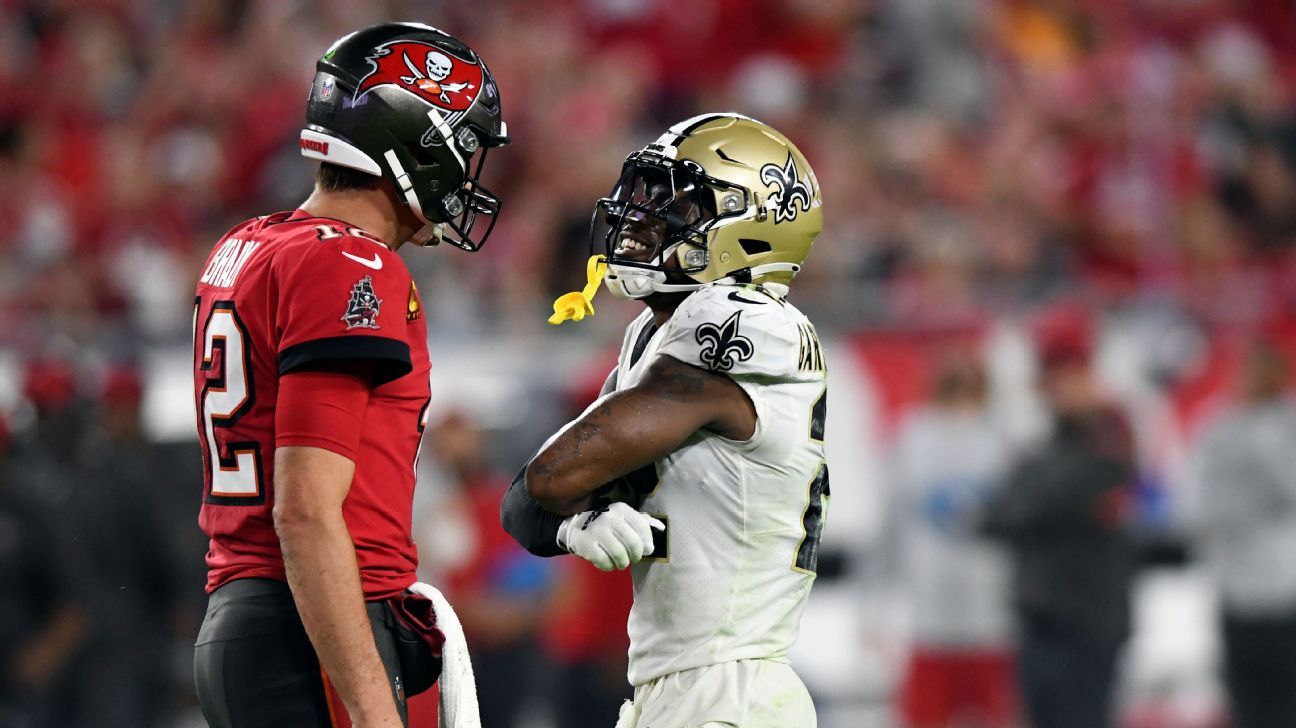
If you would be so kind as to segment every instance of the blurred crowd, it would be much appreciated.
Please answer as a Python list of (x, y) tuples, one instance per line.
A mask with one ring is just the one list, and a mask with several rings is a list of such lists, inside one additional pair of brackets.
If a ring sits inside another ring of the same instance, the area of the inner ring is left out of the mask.
[(192, 699), (177, 687), (177, 669), (201, 619), (203, 565), (193, 559), (205, 550), (204, 538), (192, 528), (191, 519), (177, 517), (197, 505), (191, 493), (159, 485), (202, 477), (188, 442), (181, 448), (153, 443), (144, 436), (140, 414), (142, 384), (133, 370), (107, 371), (91, 396), (79, 391), (76, 373), (66, 361), (48, 360), (30, 365), (21, 377), (31, 420), (17, 433), (0, 424), (0, 726), (165, 725)]
[[(1296, 478), (1290, 464), (1296, 429), (1291, 356), (1272, 340), (1249, 340), (1213, 419), (1195, 435), (1186, 480), (1199, 505), (1173, 529), (1158, 528), (1150, 514), (1147, 484), (1156, 466), (1139, 459), (1129, 404), (1116, 399), (1095, 373), (1093, 349), (1082, 334), (1041, 331), (1036, 384), (1045, 409), (1044, 425), (1028, 438), (1015, 437), (992, 393), (985, 364), (975, 347), (948, 347), (933, 368), (927, 401), (907, 411), (895, 442), (889, 510), (895, 579), (902, 585), (911, 638), (896, 697), (899, 724), (916, 728), (1031, 726), (1053, 728), (1119, 725), (1134, 728), (1241, 728), (1296, 725), (1296, 571), (1288, 559), (1296, 534)], [(1135, 687), (1133, 659), (1126, 653), (1133, 630), (1137, 580), (1156, 569), (1204, 570), (1215, 619), (1193, 626), (1216, 634), (1220, 648), (1207, 665), (1174, 665), (1179, 680), (1196, 668), (1219, 672), (1222, 701), (1198, 694), (1185, 706)]]
[(1296, 148), (1292, 96), (1296, 86), (1296, 9), (1285, 0), (705, 0), (683, 6), (661, 0), (493, 0), (489, 2), (159, 2), (155, 0), (7, 0), (0, 4), (0, 206), (0, 340), (42, 346), (56, 336), (129, 352), (132, 342), (184, 335), (192, 275), (218, 235), (242, 218), (292, 206), (303, 198), (311, 177), (294, 144), (313, 61), (342, 32), (384, 18), (412, 18), (441, 24), (482, 50), (500, 83), (514, 145), (491, 161), (487, 175), (506, 203), (499, 231), (481, 256), (429, 255), (415, 264), (434, 279), (444, 317), (470, 329), (529, 324), (554, 291), (579, 281), (591, 203), (615, 182), (620, 159), (678, 120), (703, 110), (739, 109), (783, 129), (804, 148), (823, 185), (828, 223), (797, 295), (842, 326), (920, 324), (1007, 310), (1077, 291), (1104, 304), (1164, 299), (1195, 314), (1233, 320), (1266, 316), (1291, 297), (1296, 230)]
[[(1296, 344), (1296, 6), (1288, 0), (500, 0), (477, 2), (0, 0), (0, 372), (0, 507), (0, 725), (169, 725), (191, 705), (187, 649), (203, 604), (197, 447), (149, 439), (140, 420), (148, 352), (188, 349), (193, 279), (215, 240), (240, 219), (298, 205), (313, 178), (295, 143), (314, 61), (335, 37), (370, 22), (409, 18), (443, 27), (479, 49), (497, 78), (513, 144), (490, 159), (484, 181), (505, 200), (500, 225), (481, 254), (419, 250), (409, 257), (437, 344), (532, 341), (553, 295), (580, 284), (592, 203), (614, 183), (623, 156), (690, 114), (733, 108), (780, 127), (806, 151), (825, 193), (826, 229), (791, 295), (830, 339), (868, 346), (872, 336), (984, 335), (1005, 319), (1033, 325), (1061, 305), (1080, 308), (1097, 329), (1084, 335), (1042, 331), (1030, 341), (1046, 415), (1029, 442), (996, 417), (990, 372), (976, 346), (924, 352), (933, 376), (915, 386), (886, 445), (887, 525), (908, 604), (912, 646), (889, 700), (904, 726), (1019, 726), (1025, 710), (1044, 728), (1114, 704), (1113, 677), (1130, 631), (1130, 584), (1150, 559), (1218, 565), (1224, 683), (1237, 727), (1296, 724), (1277, 695), (1296, 696), (1296, 657), (1270, 648), (1296, 644), (1296, 574), (1285, 564), (1296, 543), (1296, 489), (1285, 463), (1296, 442), (1285, 371)], [(541, 426), (503, 436), (463, 412), (448, 412), (428, 442), (426, 558), (462, 609), (492, 726), (520, 725), (537, 713), (565, 727), (619, 704), (624, 666), (625, 581), (520, 553), (495, 525), (497, 499), (517, 463), (498, 456), (540, 443)], [(1103, 383), (1136, 378), (1193, 419), (1176, 460), (1201, 488), (1198, 509), (1173, 527), (1177, 547), (1148, 546), (1160, 450), (1142, 398), (1112, 398)], [(609, 343), (615, 315), (561, 336)], [(1125, 371), (1111, 372), (1112, 331), (1125, 337)], [(1202, 401), (1232, 403), (1196, 419)], [(1229, 366), (1213, 366), (1217, 350), (1232, 352)], [(1224, 725), (1224, 708), (1199, 725)]]

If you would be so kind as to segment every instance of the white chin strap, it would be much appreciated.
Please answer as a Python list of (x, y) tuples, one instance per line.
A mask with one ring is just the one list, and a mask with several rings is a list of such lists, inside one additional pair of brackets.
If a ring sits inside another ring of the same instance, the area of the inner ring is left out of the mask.
[(409, 241), (414, 244), (420, 246), (434, 246), (442, 243), (445, 227), (445, 223), (425, 223), (425, 225), (412, 235)]
[[(666, 272), (661, 270), (651, 270), (616, 264), (610, 264), (604, 277), (605, 286), (616, 297), (626, 299), (640, 299), (656, 293), (682, 292), (691, 291), (712, 283), (734, 283), (739, 282), (732, 275), (707, 283), (670, 284), (666, 282)], [(750, 272), (751, 278), (777, 272), (791, 272), (794, 276), (802, 266), (792, 263), (776, 262), (751, 267)]]
[(425, 223), (408, 241), (420, 246), (435, 246), (442, 242), (446, 223), (432, 223), (424, 213), (418, 197), (412, 186), (412, 182), (400, 163), (393, 150), (389, 150), (384, 153), (384, 158), (395, 175), (399, 191), (405, 199), (408, 206), (418, 219)]

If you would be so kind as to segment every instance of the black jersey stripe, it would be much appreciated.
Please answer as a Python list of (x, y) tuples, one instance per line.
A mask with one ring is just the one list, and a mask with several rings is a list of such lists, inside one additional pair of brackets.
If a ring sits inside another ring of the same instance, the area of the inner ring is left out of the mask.
[(630, 361), (630, 367), (634, 366), (642, 356), (646, 349), (653, 335), (657, 330), (657, 326), (655, 322), (650, 322), (640, 330), (632, 350)]
[(279, 354), (279, 375), (323, 362), (369, 360), (375, 363), (374, 387), (406, 375), (413, 369), (409, 346), (403, 341), (379, 336), (354, 335), (330, 337), (307, 341), (283, 349)]

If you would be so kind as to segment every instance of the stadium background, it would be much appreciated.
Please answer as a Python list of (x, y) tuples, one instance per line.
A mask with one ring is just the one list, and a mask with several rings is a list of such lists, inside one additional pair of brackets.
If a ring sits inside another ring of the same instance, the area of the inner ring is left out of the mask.
[[(591, 203), (614, 182), (622, 157), (676, 121), (701, 111), (735, 109), (773, 123), (801, 145), (824, 187), (826, 227), (791, 295), (830, 342), (829, 447), (836, 487), (825, 538), (825, 569), (812, 595), (794, 660), (817, 698), (823, 726), (889, 726), (908, 648), (908, 595), (895, 567), (897, 511), (887, 478), (898, 430), (927, 395), (933, 366), (955, 350), (986, 364), (996, 416), (1024, 443), (1043, 421), (1033, 386), (1039, 330), (1059, 325), (1093, 342), (1098, 376), (1133, 424), (1141, 473), (1130, 528), (1190, 555), (1179, 564), (1143, 568), (1135, 585), (1135, 630), (1122, 659), (1119, 699), (1126, 725), (1174, 728), (1226, 725), (1213, 586), (1195, 551), (1194, 442), (1230, 398), (1245, 343), (1260, 336), (1296, 354), (1296, 14), (1286, 0), (690, 0), (504, 0), (478, 3), (95, 0), (0, 1), (0, 450), (0, 660), (11, 679), (0, 690), (0, 722), (9, 725), (195, 725), (189, 649), (202, 610), (202, 538), (194, 522), (201, 488), (189, 379), (192, 281), (215, 239), (240, 219), (296, 205), (308, 191), (314, 165), (299, 157), (295, 142), (314, 60), (337, 35), (375, 21), (409, 18), (440, 26), (479, 49), (498, 79), (514, 145), (492, 157), (486, 182), (505, 199), (501, 222), (483, 252), (403, 250), (425, 298), (439, 423), (426, 438), (418, 518), (424, 566), (461, 606), (492, 706), (522, 702), (520, 726), (550, 726), (565, 708), (622, 680), (626, 579), (517, 554), (494, 525), (499, 492), (532, 448), (597, 390), (634, 306), (599, 296), (595, 319), (554, 329), (543, 324), (552, 297), (581, 283)], [(43, 544), (31, 557), (15, 557), (17, 534)]]

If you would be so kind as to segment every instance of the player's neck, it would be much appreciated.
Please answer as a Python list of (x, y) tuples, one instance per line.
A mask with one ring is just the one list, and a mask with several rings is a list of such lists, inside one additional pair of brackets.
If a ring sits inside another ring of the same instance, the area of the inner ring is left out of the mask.
[(676, 293), (655, 293), (645, 298), (644, 302), (653, 312), (654, 325), (659, 328), (669, 320), (680, 303), (688, 296), (690, 292)]
[(385, 242), (394, 251), (412, 235), (415, 229), (406, 224), (389, 194), (384, 189), (332, 191), (326, 191), (316, 188), (300, 208), (313, 215), (343, 221)]

